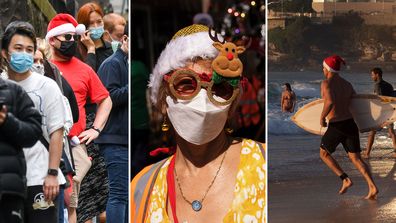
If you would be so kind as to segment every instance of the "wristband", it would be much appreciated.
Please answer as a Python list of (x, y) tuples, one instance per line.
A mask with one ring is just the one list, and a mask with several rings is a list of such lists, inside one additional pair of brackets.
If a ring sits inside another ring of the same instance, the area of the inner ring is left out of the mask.
[(100, 134), (101, 132), (101, 130), (97, 128), (96, 128), (93, 126), (90, 128), (96, 131)]

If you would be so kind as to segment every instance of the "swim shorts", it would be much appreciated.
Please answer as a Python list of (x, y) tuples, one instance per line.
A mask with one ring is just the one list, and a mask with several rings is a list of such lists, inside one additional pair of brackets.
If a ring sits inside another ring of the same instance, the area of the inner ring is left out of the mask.
[(321, 140), (321, 148), (325, 149), (330, 154), (334, 152), (337, 146), (341, 143), (343, 146), (346, 152), (355, 153), (361, 153), (359, 133), (357, 126), (353, 119), (349, 119), (344, 121), (334, 122), (330, 122), (327, 130), (323, 136)]

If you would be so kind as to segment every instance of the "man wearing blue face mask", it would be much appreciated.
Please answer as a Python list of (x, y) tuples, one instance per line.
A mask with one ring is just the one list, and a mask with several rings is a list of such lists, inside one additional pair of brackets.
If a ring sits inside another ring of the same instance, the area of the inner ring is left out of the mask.
[[(25, 216), (26, 222), (58, 222), (57, 197), (59, 190), (59, 185), (65, 184), (65, 178), (59, 170), (59, 165), (63, 147), (62, 142), (64, 127), (66, 120), (65, 107), (62, 101), (62, 93), (54, 81), (35, 72), (31, 72), (30, 69), (33, 63), (33, 55), (36, 49), (36, 41), (34, 29), (29, 23), (17, 21), (9, 24), (6, 29), (2, 39), (2, 49), (1, 54), (7, 65), (7, 69), (9, 78), (17, 82), (28, 94), (42, 117), (42, 123), (41, 127), (43, 132), (41, 139), (31, 147), (23, 149), (27, 165), (27, 197), (25, 205), (27, 207)], [(44, 141), (50, 145), (45, 145)]]
[(104, 23), (104, 27), (105, 33), (103, 37), (105, 41), (111, 42), (111, 45), (114, 53), (120, 47), (123, 35), (124, 35), (124, 29), (126, 25), (126, 21), (125, 18), (120, 15), (116, 13), (109, 13), (111, 14), (106, 14), (103, 18)]
[(109, 184), (109, 196), (106, 208), (106, 223), (128, 223), (127, 213), (128, 199), (128, 122), (128, 62), (128, 55), (129, 49), (127, 27), (126, 27), (123, 38), (122, 45), (114, 54), (104, 61), (98, 71), (100, 78), (110, 93), (110, 96), (113, 102), (113, 108), (110, 114), (107, 124), (102, 133), (95, 142), (99, 145), (100, 151), (105, 159)]

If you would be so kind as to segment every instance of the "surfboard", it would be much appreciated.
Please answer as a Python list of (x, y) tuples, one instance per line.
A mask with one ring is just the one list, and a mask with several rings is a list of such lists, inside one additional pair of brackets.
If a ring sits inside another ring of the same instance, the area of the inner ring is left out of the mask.
[[(387, 125), (396, 121), (396, 97), (392, 97), (364, 94), (357, 94), (351, 99), (350, 110), (355, 121), (361, 133), (379, 129)], [(307, 104), (302, 107), (292, 116), (291, 120), (298, 126), (308, 132), (319, 135), (322, 135), (326, 132), (327, 128), (320, 125), (320, 117), (324, 104), (324, 99), (318, 99)]]

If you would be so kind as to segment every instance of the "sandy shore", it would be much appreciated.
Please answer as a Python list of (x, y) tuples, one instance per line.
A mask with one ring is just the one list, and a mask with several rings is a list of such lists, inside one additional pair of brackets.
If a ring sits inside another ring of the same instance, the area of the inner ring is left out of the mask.
[[(338, 191), (341, 185), (341, 180), (331, 172), (319, 158), (319, 147), (320, 137), (311, 135), (289, 136), (279, 136), (269, 135), (268, 139), (269, 143), (269, 169), (268, 223), (301, 222), (330, 223), (341, 222), (354, 223), (396, 222), (396, 159), (392, 158), (392, 148), (386, 144), (380, 148), (374, 148), (369, 164), (375, 181), (380, 191), (377, 201), (370, 201), (363, 199), (369, 190), (363, 178), (349, 161), (343, 148), (338, 148), (334, 155), (336, 159), (344, 170), (351, 178), (354, 184), (345, 195), (338, 195)], [(362, 140), (363, 147), (366, 141)], [(364, 140), (365, 135), (361, 135)]]

